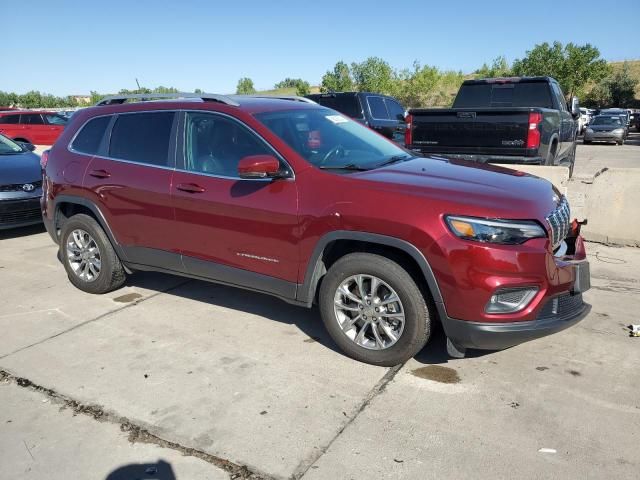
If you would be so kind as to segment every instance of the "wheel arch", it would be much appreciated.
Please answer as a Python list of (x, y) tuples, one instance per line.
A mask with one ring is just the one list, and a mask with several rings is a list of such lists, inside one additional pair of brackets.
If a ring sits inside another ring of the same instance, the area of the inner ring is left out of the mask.
[[(122, 261), (126, 261), (126, 257), (123, 250), (119, 244), (103, 213), (97, 205), (91, 201), (82, 197), (71, 195), (58, 195), (54, 201), (53, 224), (56, 237), (63, 222), (74, 215), (81, 213), (87, 214), (95, 219), (104, 231), (119, 257)], [(57, 239), (59, 244), (59, 237)]]
[(391, 259), (396, 260), (414, 276), (419, 275), (421, 281), (428, 291), (437, 308), (440, 315), (446, 314), (441, 293), (432, 268), (420, 250), (412, 244), (404, 240), (394, 237), (366, 232), (344, 231), (334, 231), (326, 234), (317, 242), (307, 266), (303, 283), (299, 287), (297, 293), (297, 300), (301, 303), (311, 306), (316, 296), (321, 281), (331, 264), (346, 254), (361, 251), (373, 253), (385, 253), (392, 252)]

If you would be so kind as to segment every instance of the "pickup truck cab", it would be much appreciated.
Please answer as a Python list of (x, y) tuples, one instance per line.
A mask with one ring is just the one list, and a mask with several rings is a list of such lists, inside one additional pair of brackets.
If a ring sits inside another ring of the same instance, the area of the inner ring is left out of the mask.
[(324, 93), (307, 95), (308, 98), (323, 106), (333, 109), (365, 125), (398, 144), (403, 145), (406, 127), (405, 116), (405, 109), (397, 100), (392, 97), (380, 94), (368, 92), (342, 92), (338, 93)]
[(469, 80), (463, 82), (451, 109), (411, 109), (407, 118), (409, 124), (405, 141), (407, 147), (422, 154), (435, 155), (481, 162), (550, 165), (564, 164), (572, 168), (575, 158), (576, 138), (578, 130), (579, 106), (576, 98), (568, 105), (557, 81), (549, 77), (516, 77)]

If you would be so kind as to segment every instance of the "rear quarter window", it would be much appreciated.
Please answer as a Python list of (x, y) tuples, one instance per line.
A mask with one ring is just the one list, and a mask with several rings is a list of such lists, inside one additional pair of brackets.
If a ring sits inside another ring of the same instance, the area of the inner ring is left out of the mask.
[(0, 124), (18, 124), (20, 115), (6, 115), (4, 116), (0, 116)]
[(376, 119), (389, 119), (389, 114), (385, 105), (383, 97), (372, 96), (368, 96), (367, 101), (372, 117)]
[(147, 112), (143, 113), (119, 114), (112, 129), (109, 152), (109, 157), (158, 166), (168, 166), (168, 153), (171, 133), (175, 112)]
[(332, 95), (311, 97), (314, 101), (323, 106), (337, 111), (352, 118), (357, 118), (359, 119), (363, 117), (360, 102), (356, 95), (345, 94), (347, 95)]
[(110, 116), (105, 116), (103, 117), (97, 117), (90, 120), (84, 125), (76, 136), (71, 145), (72, 150), (81, 153), (93, 155), (97, 154), (106, 130), (112, 117)]

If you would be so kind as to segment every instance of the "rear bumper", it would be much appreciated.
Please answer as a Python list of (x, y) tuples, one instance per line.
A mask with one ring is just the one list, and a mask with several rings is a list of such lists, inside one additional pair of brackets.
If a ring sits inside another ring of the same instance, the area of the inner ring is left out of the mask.
[(16, 199), (0, 200), (0, 230), (32, 225), (38, 224), (42, 223), (42, 216), (40, 206), (40, 197), (30, 197), (32, 198)]
[[(490, 350), (501, 350), (532, 340), (556, 333), (572, 326), (578, 323), (587, 316), (591, 309), (591, 305), (582, 302), (582, 297), (578, 294), (579, 301), (574, 300), (567, 311), (549, 315), (550, 309), (540, 315), (537, 319), (530, 321), (503, 323), (484, 323), (445, 318), (442, 322), (446, 335), (457, 347)], [(550, 306), (553, 299), (549, 299)], [(569, 298), (566, 294), (563, 298)]]

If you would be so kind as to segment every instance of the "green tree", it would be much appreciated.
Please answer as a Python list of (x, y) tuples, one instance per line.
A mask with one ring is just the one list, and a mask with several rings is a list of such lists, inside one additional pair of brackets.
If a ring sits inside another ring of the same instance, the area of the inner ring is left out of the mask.
[(309, 95), (310, 93), (310, 85), (309, 83), (305, 81), (300, 79), (296, 85), (296, 95), (302, 96)]
[(349, 67), (346, 63), (339, 61), (335, 65), (332, 71), (327, 71), (322, 78), (320, 88), (321, 92), (337, 92), (354, 91), (354, 85)]
[(630, 71), (629, 64), (625, 61), (621, 70), (617, 72), (607, 79), (605, 81), (609, 91), (612, 105), (618, 107), (630, 107), (634, 102), (635, 88), (638, 83), (638, 80), (632, 77)]
[(237, 94), (254, 94), (256, 91), (254, 87), (253, 81), (247, 77), (243, 77), (238, 81), (236, 91)]
[(296, 79), (287, 77), (283, 81), (279, 82), (274, 85), (274, 89), (296, 88), (297, 88), (298, 84), (304, 80), (300, 79)]
[(407, 107), (450, 106), (452, 101), (464, 78), (461, 72), (447, 71), (441, 71), (433, 66), (422, 66), (416, 61), (411, 69), (405, 69), (396, 73), (393, 94)]
[(395, 85), (395, 73), (389, 64), (379, 57), (370, 57), (360, 63), (352, 63), (351, 70), (356, 88), (360, 91), (367, 91), (379, 93), (392, 93)]
[(194, 91), (195, 94), (200, 94), (205, 93), (204, 91), (199, 88), (196, 88)]
[(504, 56), (497, 56), (492, 62), (490, 66), (484, 63), (480, 69), (475, 72), (482, 78), (503, 77), (507, 77), (511, 75), (511, 68), (509, 64)]
[(580, 46), (569, 42), (565, 47), (559, 42), (554, 42), (552, 46), (545, 42), (526, 52), (525, 58), (514, 61), (512, 70), (515, 75), (522, 76), (550, 76), (556, 79), (560, 84), (564, 93), (569, 97), (583, 93), (586, 86), (591, 82), (598, 82), (607, 76), (610, 72), (610, 68), (606, 61), (600, 57), (600, 53), (597, 48), (589, 44)]

